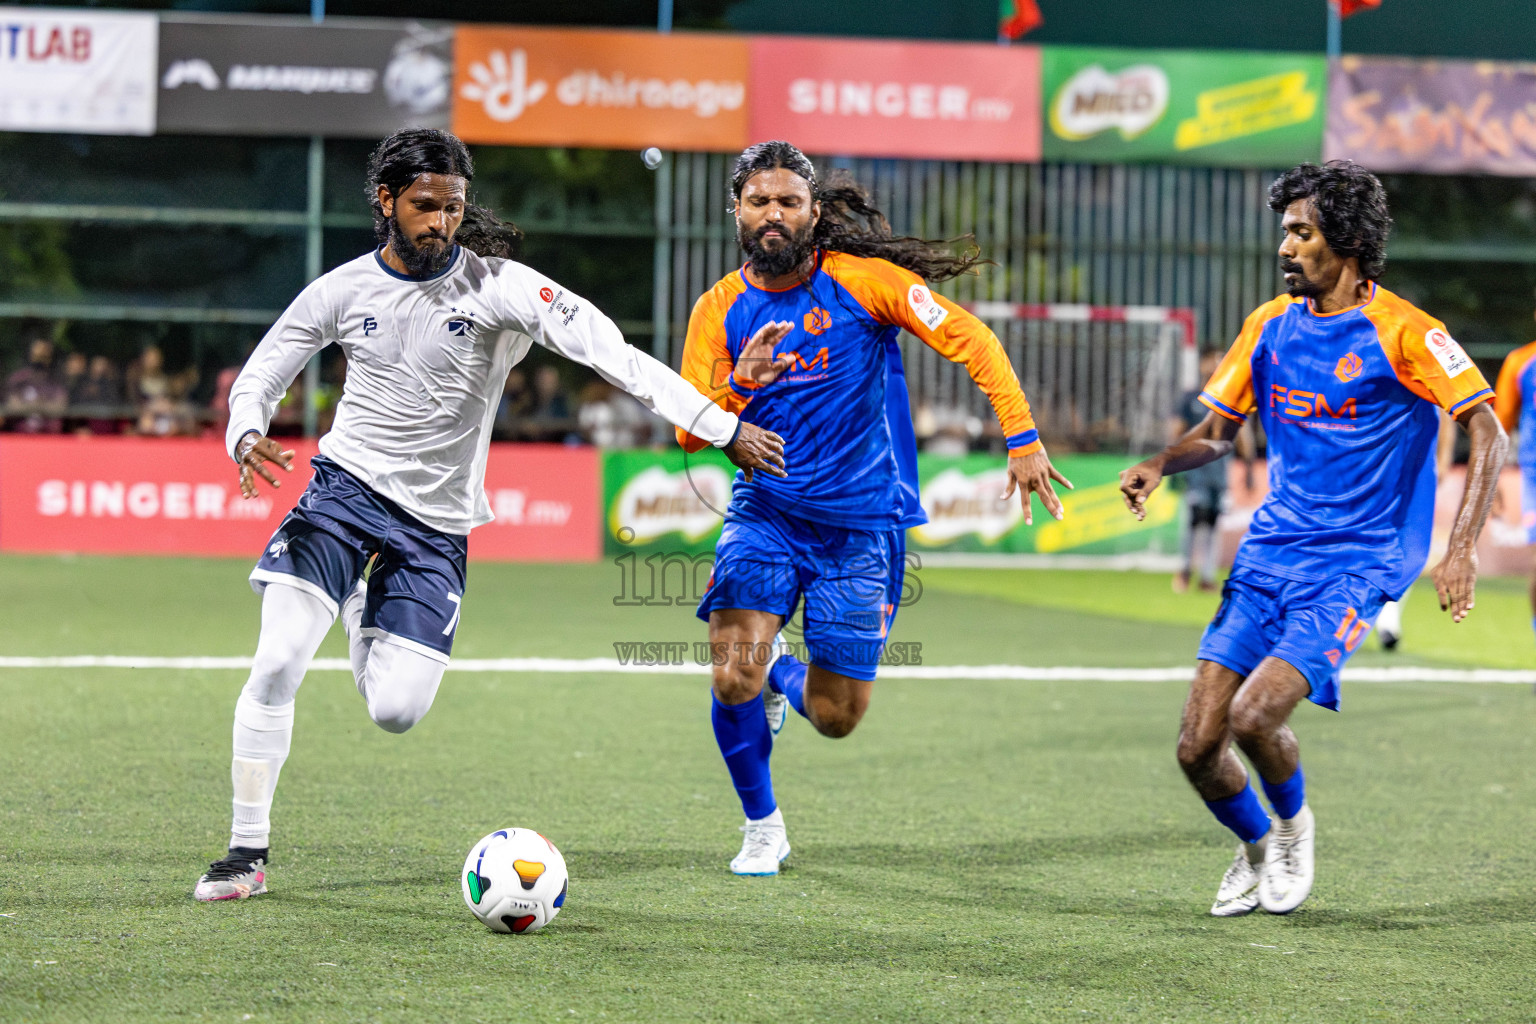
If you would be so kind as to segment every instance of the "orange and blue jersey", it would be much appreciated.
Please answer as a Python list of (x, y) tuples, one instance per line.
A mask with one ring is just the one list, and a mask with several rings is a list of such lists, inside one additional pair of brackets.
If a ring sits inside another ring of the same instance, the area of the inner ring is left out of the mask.
[[(1041, 450), (1038, 433), (1016, 375), (997, 337), (976, 317), (948, 299), (931, 292), (919, 276), (888, 261), (820, 251), (810, 278), (783, 291), (764, 290), (751, 283), (741, 269), (728, 275), (697, 301), (690, 319), (681, 368), (682, 376), (721, 406), (783, 437), (787, 479), (758, 472), (750, 483), (737, 476), (732, 508), (759, 508), (845, 528), (879, 530), (918, 525), (926, 521), (917, 497), (916, 448), (897, 334), (904, 328), (951, 360), (963, 363), (994, 406), (1013, 457)], [(790, 321), (795, 328), (775, 346), (774, 355), (792, 354), (794, 364), (772, 383), (760, 388), (735, 376), (736, 358), (758, 328), (775, 321)], [(692, 452), (706, 443), (678, 429), (678, 441)]]
[(1506, 431), (1519, 431), (1518, 462), (1527, 476), (1536, 472), (1536, 341), (1519, 347), (1507, 355), (1501, 367), (1496, 384), (1495, 411)]
[(1256, 408), (1268, 438), (1270, 493), (1254, 515), (1233, 567), (1307, 583), (1349, 573), (1369, 581), (1396, 600), (1420, 573), (1428, 554), (1436, 477), (1433, 455), (1438, 429), (1437, 405), (1453, 416), (1494, 397), (1486, 379), (1441, 323), (1383, 287), (1373, 283), (1366, 303), (1329, 314), (1318, 314), (1307, 299), (1280, 296), (1250, 314), (1237, 340), (1199, 397), (1219, 415), (1242, 422)]

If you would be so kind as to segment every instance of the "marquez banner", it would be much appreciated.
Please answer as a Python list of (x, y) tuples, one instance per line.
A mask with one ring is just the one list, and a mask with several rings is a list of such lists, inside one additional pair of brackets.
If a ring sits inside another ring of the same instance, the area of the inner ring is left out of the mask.
[(1324, 151), (1328, 159), (1349, 158), (1380, 172), (1483, 173), (1516, 176), (1536, 176), (1536, 64), (1459, 61), (1425, 61), (1347, 56), (1336, 63), (1331, 74), (1329, 112)]
[[(43, 437), (0, 434), (0, 550), (39, 552), (61, 551), (128, 554), (239, 556), (254, 560), (283, 517), (295, 505), (310, 477), (309, 458), (317, 451), (314, 441), (278, 440), (297, 451), (294, 470), (276, 490), (262, 484), (256, 499), (242, 498), (236, 469), (218, 441), (162, 439)], [(475, 529), (468, 544), (472, 561), (594, 561), (600, 554), (597, 457), (594, 450), (553, 445), (492, 445), (486, 472), (486, 491), (497, 521)]]
[(159, 130), (163, 132), (278, 135), (316, 135), (374, 138), (406, 126), (447, 128), (452, 65), (452, 27), (448, 25), (339, 19), (319, 25), (293, 18), (200, 18), (185, 16), (162, 19), (159, 46)]
[(149, 135), (155, 131), (155, 66), (157, 22), (154, 14), (100, 13), (57, 9), (0, 7), (0, 130)]
[(754, 140), (785, 138), (807, 151), (843, 155), (968, 160), (1033, 161), (1040, 159), (1040, 52), (1036, 47), (758, 37), (751, 41), (752, 97), (751, 135)]
[(1285, 166), (1319, 157), (1323, 129), (1325, 60), (1317, 55), (1047, 47), (1042, 58), (1043, 93), (1046, 110), (1043, 149), (1044, 159), (1089, 162), (1155, 161), (1212, 166)]
[(682, 150), (735, 150), (747, 144), (748, 43), (740, 37), (643, 32), (476, 26), (460, 26), (456, 37), (452, 130), (473, 143), (639, 149), (652, 146)]

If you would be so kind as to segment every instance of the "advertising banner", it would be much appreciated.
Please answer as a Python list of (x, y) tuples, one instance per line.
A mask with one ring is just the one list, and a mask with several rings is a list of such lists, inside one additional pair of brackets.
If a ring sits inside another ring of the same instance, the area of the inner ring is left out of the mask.
[(405, 126), (448, 127), (453, 27), (444, 24), (336, 19), (317, 26), (306, 19), (166, 16), (159, 27), (159, 132), (273, 135), (316, 135), (375, 138)]
[(1042, 89), (1045, 112), (1042, 149), (1045, 160), (1096, 162), (1150, 161), (1218, 166), (1285, 166), (1319, 158), (1322, 143), (1326, 62), (1321, 55), (1048, 47), (1042, 55)]
[(730, 151), (747, 144), (748, 43), (743, 38), (723, 35), (659, 34), (653, 32), (556, 29), (465, 25), (458, 28), (454, 51), (453, 131), (468, 142), (504, 145), (542, 145), (638, 149), (654, 146), (666, 149)]
[(753, 140), (783, 138), (809, 152), (843, 155), (966, 160), (1033, 161), (1040, 159), (1040, 51), (1034, 47), (755, 36), (751, 41), (751, 133)]
[[(987, 455), (952, 457), (919, 455), (920, 498), (931, 522), (908, 532), (909, 550), (930, 551), (1104, 555), (1147, 553), (1172, 554), (1178, 550), (1179, 494), (1168, 487), (1160, 488), (1148, 502), (1146, 521), (1137, 522), (1122, 504), (1117, 475), (1133, 461), (1124, 455), (1064, 455), (1052, 458), (1054, 463), (1077, 487), (1072, 491), (1058, 490), (1067, 516), (1059, 523), (1037, 507), (1033, 527), (1025, 527), (1019, 499), (999, 500), (1007, 482), (1004, 459)], [(713, 551), (736, 470), (713, 448), (691, 456), (678, 451), (610, 451), (603, 454), (604, 545), (609, 556), (632, 551), (648, 554), (704, 556)]]
[[(314, 441), (281, 441), (297, 452), (294, 470), (276, 490), (263, 485), (256, 499), (241, 498), (236, 470), (218, 440), (51, 437), (0, 435), (0, 550), (256, 557), (285, 514), (296, 504), (311, 475), (308, 459), (317, 451)], [(594, 450), (551, 445), (492, 445), (486, 478), (488, 495), (498, 520), (474, 531), (469, 544), (472, 561), (591, 561), (600, 557), (597, 460)]]
[(0, 7), (0, 130), (149, 135), (155, 131), (155, 74), (157, 22), (153, 14), (92, 12), (60, 9)]
[(1324, 152), (1327, 159), (1349, 158), (1380, 172), (1483, 173), (1516, 176), (1536, 176), (1536, 64), (1460, 61), (1427, 61), (1346, 56), (1332, 70)]

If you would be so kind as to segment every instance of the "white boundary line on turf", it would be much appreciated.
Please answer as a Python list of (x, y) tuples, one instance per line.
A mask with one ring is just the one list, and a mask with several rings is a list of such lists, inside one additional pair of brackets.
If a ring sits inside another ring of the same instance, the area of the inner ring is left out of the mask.
[[(1149, 668), (995, 665), (942, 666), (883, 666), (878, 674), (885, 679), (1144, 682), (1182, 682), (1190, 679), (1194, 667)], [(675, 665), (620, 664), (616, 659), (507, 658), (503, 659), (455, 659), (448, 665), (448, 671), (473, 673), (552, 674), (630, 674), (708, 676), (710, 667), (693, 664)], [(53, 657), (0, 656), (0, 669), (54, 668), (107, 668), (177, 670), (249, 670), (253, 659), (244, 657), (57, 656)], [(1414, 666), (1372, 667), (1345, 667), (1343, 680), (1352, 683), (1395, 683), (1422, 682), (1536, 684), (1536, 670), (1448, 669)], [(312, 671), (352, 671), (348, 659), (323, 658), (313, 661)]]

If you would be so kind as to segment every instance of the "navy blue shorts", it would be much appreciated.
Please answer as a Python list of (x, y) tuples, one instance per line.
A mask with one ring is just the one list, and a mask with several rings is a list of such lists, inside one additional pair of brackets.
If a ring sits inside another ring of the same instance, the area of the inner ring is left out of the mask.
[(362, 621), (363, 634), (404, 646), (447, 663), (456, 629), (466, 580), (467, 537), (442, 533), (418, 521), (392, 501), (376, 493), (329, 458), (318, 455), (311, 460), (315, 475), (295, 507), (278, 528), (249, 578), (258, 593), (269, 583), (281, 583), (296, 587), (322, 600), (334, 616), (359, 579), (370, 557), (378, 555), (369, 579)]
[(804, 640), (813, 664), (853, 679), (873, 680), (901, 599), (905, 566), (905, 534), (903, 530), (868, 531), (837, 528), (779, 513), (754, 510), (749, 515), (727, 518), (717, 547), (714, 569), (696, 614), (706, 622), (714, 609), (760, 610), (790, 618), (804, 597)]
[(1304, 675), (1310, 686), (1310, 701), (1337, 711), (1339, 704), (1339, 671), (1373, 626), (1389, 596), (1362, 577), (1344, 574), (1322, 581), (1299, 582), (1248, 569), (1238, 569), (1226, 582), (1219, 611), (1204, 633), (1197, 657), (1219, 663), (1247, 677), (1265, 657), (1272, 656), (1289, 663)]

